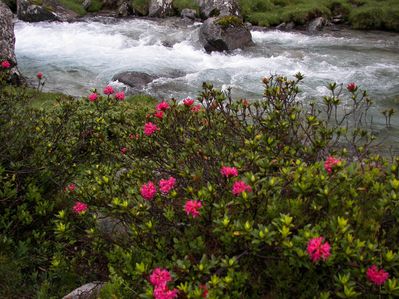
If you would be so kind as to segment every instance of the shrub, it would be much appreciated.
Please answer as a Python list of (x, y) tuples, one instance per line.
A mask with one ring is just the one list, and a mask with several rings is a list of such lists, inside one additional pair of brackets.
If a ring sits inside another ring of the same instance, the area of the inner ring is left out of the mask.
[(133, 11), (139, 15), (144, 16), (148, 15), (149, 12), (150, 0), (132, 0), (132, 5)]
[(192, 0), (174, 0), (172, 3), (173, 6), (175, 10), (176, 10), (180, 13), (183, 9), (187, 8), (190, 9), (194, 9), (196, 12), (198, 16), (199, 12), (199, 6), (197, 2)]
[(233, 27), (240, 27), (244, 26), (243, 22), (242, 21), (239, 17), (235, 16), (225, 16), (218, 18), (216, 21), (216, 23), (224, 28)]

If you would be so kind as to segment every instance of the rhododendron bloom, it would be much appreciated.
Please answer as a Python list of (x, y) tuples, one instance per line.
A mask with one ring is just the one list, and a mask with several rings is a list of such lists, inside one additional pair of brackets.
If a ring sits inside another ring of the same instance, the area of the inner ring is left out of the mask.
[(38, 72), (37, 75), (36, 75), (39, 80), (41, 80), (43, 77), (43, 73), (42, 72)]
[(9, 61), (5, 60), (1, 62), (1, 67), (5, 69), (11, 68), (10, 67), (11, 65)]
[(191, 108), (191, 111), (195, 112), (199, 112), (201, 110), (202, 106), (199, 104), (194, 106)]
[(120, 151), (124, 156), (127, 152), (127, 148), (126, 147), (122, 147), (120, 150)]
[(241, 181), (237, 181), (233, 183), (232, 189), (232, 193), (237, 196), (238, 195), (246, 191), (251, 192), (252, 190), (251, 186), (247, 185), (245, 182)]
[(70, 183), (67, 187), (67, 188), (70, 192), (74, 192), (76, 189), (76, 185), (72, 183)]
[(129, 139), (137, 139), (135, 140), (139, 139), (139, 134), (135, 134), (135, 135), (132, 133), (129, 134)]
[(97, 100), (98, 96), (96, 93), (91, 93), (88, 97), (90, 102), (95, 102)]
[(231, 167), (223, 166), (220, 171), (223, 176), (228, 177), (234, 177), (238, 176), (238, 172), (237, 168), (233, 167)]
[(200, 285), (199, 287), (202, 291), (203, 289), (203, 292), (201, 296), (203, 298), (207, 298), (208, 294), (208, 290), (206, 286), (207, 285)]
[(157, 111), (154, 115), (155, 117), (159, 119), (163, 119), (163, 111)]
[(152, 200), (154, 197), (156, 193), (156, 187), (154, 183), (150, 181), (141, 186), (140, 192), (143, 198), (147, 200)]
[(156, 125), (151, 122), (149, 122), (144, 125), (144, 134), (148, 136), (150, 136), (159, 129)]
[(194, 103), (194, 99), (188, 98), (187, 98), (183, 100), (183, 104), (188, 107), (192, 106)]
[(199, 210), (202, 206), (202, 205), (201, 201), (197, 200), (188, 200), (186, 203), (184, 208), (187, 215), (191, 215), (194, 218), (198, 217), (200, 215)]
[(389, 277), (389, 273), (382, 269), (378, 270), (377, 266), (376, 265), (372, 265), (372, 266), (368, 268), (366, 274), (368, 279), (373, 283), (378, 286), (380, 286), (384, 284), (385, 282)]
[(119, 92), (118, 91), (115, 95), (115, 98), (120, 101), (123, 101), (125, 99), (125, 95), (123, 91)]
[(353, 83), (349, 83), (347, 86), (347, 89), (349, 92), (353, 92), (357, 90), (357, 86), (356, 84), (352, 82)]
[(88, 208), (88, 205), (84, 203), (80, 202), (76, 202), (74, 206), (73, 207), (73, 211), (78, 214), (81, 214), (86, 212)]
[(154, 288), (153, 295), (155, 299), (172, 299), (177, 298), (178, 292), (178, 290), (177, 289), (169, 290), (167, 286), (165, 285), (159, 285)]
[(323, 237), (316, 237), (318, 238), (313, 238), (309, 240), (307, 247), (307, 252), (313, 262), (317, 262), (322, 258), (325, 262), (331, 254), (330, 252), (330, 248), (331, 248), (328, 242), (323, 243)]
[(169, 104), (166, 102), (164, 101), (160, 103), (156, 106), (156, 110), (159, 111), (165, 111), (170, 108)]
[(108, 85), (108, 86), (105, 87), (103, 91), (105, 93), (103, 94), (110, 95), (114, 93), (114, 91), (113, 87)]
[(159, 187), (161, 192), (166, 194), (168, 193), (173, 189), (176, 182), (176, 179), (173, 177), (168, 178), (170, 179), (161, 179), (159, 183)]
[(329, 156), (326, 160), (324, 164), (324, 168), (330, 175), (332, 172), (333, 167), (334, 167), (342, 161), (338, 159), (333, 157), (334, 156)]
[(150, 281), (152, 285), (156, 286), (165, 285), (172, 280), (172, 278), (168, 270), (160, 268), (155, 268), (150, 276)]

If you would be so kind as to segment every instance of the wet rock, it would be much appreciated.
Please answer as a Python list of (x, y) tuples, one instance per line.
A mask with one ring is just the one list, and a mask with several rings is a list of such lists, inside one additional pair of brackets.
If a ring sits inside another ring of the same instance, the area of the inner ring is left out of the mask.
[(327, 23), (327, 20), (323, 17), (318, 17), (310, 22), (307, 28), (307, 31), (312, 32), (321, 31)]
[(160, 17), (162, 18), (168, 16), (173, 16), (175, 13), (174, 9), (172, 6), (172, 0), (151, 0), (149, 8), (149, 14), (147, 14), (151, 17)]
[(295, 25), (294, 22), (284, 23), (286, 22), (284, 22), (282, 23), (275, 27), (277, 28), (275, 29), (279, 30), (286, 31), (294, 29)]
[(119, 6), (118, 11), (118, 16), (123, 17), (127, 17), (127, 16), (132, 14), (132, 8), (128, 2), (124, 2)]
[(203, 18), (215, 17), (220, 16), (227, 16), (231, 15), (240, 16), (240, 13), (239, 6), (236, 0), (196, 0), (199, 5), (200, 9), (200, 13)]
[(104, 284), (103, 282), (92, 282), (84, 285), (74, 290), (70, 293), (62, 298), (63, 299), (95, 299), (99, 297), (100, 291)]
[(150, 83), (158, 77), (154, 76), (142, 72), (128, 71), (124, 71), (126, 72), (122, 72), (115, 75), (114, 76), (112, 80), (116, 81), (116, 80), (132, 88), (133, 90), (138, 92), (142, 91), (145, 86)]
[(75, 19), (78, 17), (77, 13), (67, 9), (54, 0), (45, 0), (41, 1), (27, 0), (17, 0), (17, 17), (21, 20), (28, 22), (53, 21), (70, 21)]
[(250, 31), (242, 24), (220, 25), (221, 18), (208, 18), (202, 25), (199, 32), (199, 39), (201, 43), (204, 47), (207, 52), (218, 51), (228, 51), (253, 45), (252, 37)]
[(184, 18), (194, 20), (196, 17), (196, 11), (194, 9), (190, 9), (186, 8), (181, 11), (181, 17)]
[(0, 34), (0, 61), (4, 60), (8, 60), (11, 65), (11, 81), (15, 83), (20, 83), (21, 79), (21, 76), (17, 68), (17, 62), (15, 54), (15, 39), (13, 18), (13, 14), (8, 6), (4, 3), (0, 1), (0, 29), (1, 27)]

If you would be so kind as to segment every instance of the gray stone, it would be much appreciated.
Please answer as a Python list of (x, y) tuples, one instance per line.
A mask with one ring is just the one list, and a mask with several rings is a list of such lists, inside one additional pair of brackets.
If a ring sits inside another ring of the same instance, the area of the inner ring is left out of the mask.
[(184, 8), (181, 12), (181, 17), (184, 18), (190, 19), (193, 20), (196, 18), (196, 11), (193, 9)]
[(104, 284), (103, 282), (92, 282), (84, 285), (74, 290), (70, 293), (62, 298), (63, 299), (95, 299), (99, 297), (100, 291)]
[(277, 26), (276, 27), (277, 30), (290, 30), (294, 29), (295, 25), (294, 22), (289, 22), (288, 24), (284, 22), (282, 23)]
[(9, 61), (11, 65), (10, 73), (11, 77), (11, 81), (14, 83), (21, 83), (21, 76), (17, 68), (17, 62), (15, 54), (15, 39), (13, 18), (13, 14), (8, 6), (0, 0), (0, 29), (0, 61), (5, 60)]
[(218, 51), (228, 51), (253, 45), (252, 37), (250, 31), (244, 25), (238, 26), (232, 25), (225, 27), (217, 24), (218, 18), (208, 18), (202, 25), (199, 32), (199, 39), (201, 43), (204, 47), (207, 52)]
[(62, 6), (58, 1), (52, 0), (43, 0), (39, 6), (34, 0), (17, 0), (17, 17), (21, 20), (28, 22), (53, 21), (70, 21), (76, 19), (78, 16), (78, 14)]
[(236, 0), (197, 0), (197, 2), (200, 8), (200, 13), (202, 17), (206, 18), (220, 16), (226, 16), (231, 15), (240, 16), (240, 13), (239, 6)]
[(122, 17), (126, 17), (132, 13), (132, 9), (129, 3), (128, 2), (124, 2), (119, 6), (118, 11), (118, 16)]
[(321, 31), (327, 23), (327, 20), (323, 17), (320, 17), (316, 18), (310, 22), (307, 28), (308, 31), (311, 32)]
[(141, 72), (130, 71), (126, 71), (117, 74), (113, 76), (112, 80), (116, 81), (116, 80), (127, 85), (132, 88), (136, 91), (142, 91), (142, 90), (147, 84), (152, 82), (152, 81), (158, 77), (154, 76)]
[(98, 215), (97, 220), (97, 228), (100, 233), (105, 239), (116, 242), (121, 241), (128, 240), (129, 234), (127, 226), (121, 220), (107, 216)]
[(174, 9), (172, 5), (173, 0), (151, 0), (149, 8), (149, 14), (147, 14), (151, 17), (159, 17), (161, 18), (174, 15)]

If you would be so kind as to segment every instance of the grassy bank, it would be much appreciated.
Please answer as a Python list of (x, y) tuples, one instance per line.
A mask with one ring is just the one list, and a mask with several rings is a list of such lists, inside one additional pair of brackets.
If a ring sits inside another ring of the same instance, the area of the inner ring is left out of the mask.
[(399, 31), (399, 2), (395, 0), (385, 0), (381, 1), (369, 0), (240, 0), (240, 4), (243, 17), (248, 21), (256, 25), (265, 26), (276, 26), (283, 22), (293, 22), (299, 25), (304, 24), (316, 17), (323, 16), (328, 17), (341, 16), (346, 23), (357, 29), (377, 29)]

